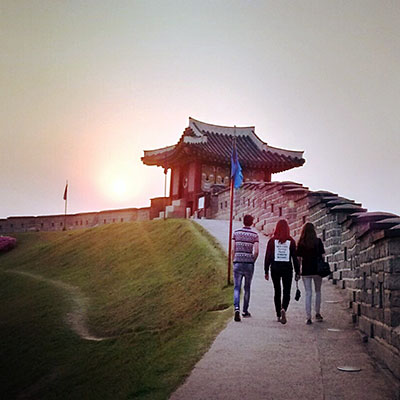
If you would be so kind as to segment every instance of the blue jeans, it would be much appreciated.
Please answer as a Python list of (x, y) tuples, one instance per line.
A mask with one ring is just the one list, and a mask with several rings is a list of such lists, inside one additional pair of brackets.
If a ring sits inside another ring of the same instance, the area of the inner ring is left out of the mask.
[(247, 313), (250, 299), (250, 288), (253, 275), (254, 271), (254, 263), (233, 263), (234, 287), (234, 304), (235, 310), (240, 309), (240, 294), (243, 277), (244, 279), (244, 292), (243, 313)]

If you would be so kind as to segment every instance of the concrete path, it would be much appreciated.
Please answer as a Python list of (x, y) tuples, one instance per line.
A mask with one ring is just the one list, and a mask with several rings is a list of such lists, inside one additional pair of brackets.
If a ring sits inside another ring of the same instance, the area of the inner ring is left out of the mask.
[[(264, 235), (260, 235), (260, 255), (256, 265), (256, 270), (252, 285), (250, 308), (253, 317), (239, 323), (232, 320), (218, 336), (209, 350), (197, 364), (184, 384), (171, 396), (172, 400), (218, 399), (241, 400), (271, 399), (276, 400), (294, 400), (313, 399), (333, 400), (356, 399), (375, 400), (396, 399), (395, 383), (373, 360), (368, 354), (359, 334), (353, 327), (347, 305), (342, 293), (325, 279), (322, 288), (322, 313), (325, 322), (305, 326), (304, 295), (303, 283), (299, 282), (302, 296), (299, 302), (294, 301), (295, 285), (292, 286), (292, 298), (287, 315), (288, 322), (285, 326), (276, 321), (273, 303), (273, 292), (272, 281), (264, 281), (263, 266), (267, 239)], [(200, 220), (199, 223), (218, 239), (226, 249), (228, 245), (228, 221)], [(354, 366), (362, 368), (361, 372), (342, 372), (337, 370), (337, 366)], [(341, 331), (329, 331), (328, 328), (337, 328)], [(329, 303), (325, 301), (337, 301), (337, 303)]]

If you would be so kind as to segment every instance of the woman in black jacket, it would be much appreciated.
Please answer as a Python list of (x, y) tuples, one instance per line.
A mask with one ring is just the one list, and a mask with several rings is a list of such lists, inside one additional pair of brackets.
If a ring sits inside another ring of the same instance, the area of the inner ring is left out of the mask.
[[(271, 265), (271, 276), (274, 287), (274, 302), (278, 321), (285, 325), (286, 321), (286, 313), (290, 300), (290, 295), (293, 273), (293, 265), (296, 273), (296, 282), (299, 278), (300, 270), (296, 252), (296, 244), (294, 240), (290, 235), (290, 230), (287, 221), (283, 219), (277, 223), (273, 237), (268, 241), (264, 265), (265, 275), (265, 279), (269, 281), (269, 268)], [(281, 279), (283, 287), (283, 297), (281, 300)]]
[(302, 270), (301, 274), (305, 289), (306, 295), (305, 305), (307, 318), (306, 323), (312, 324), (311, 315), (312, 291), (312, 280), (314, 281), (315, 291), (315, 317), (317, 321), (322, 322), (323, 318), (320, 313), (321, 301), (321, 290), (322, 278), (317, 274), (318, 266), (318, 260), (323, 257), (325, 251), (322, 241), (317, 237), (314, 225), (311, 223), (306, 223), (303, 227), (297, 249), (297, 254), (302, 260)]

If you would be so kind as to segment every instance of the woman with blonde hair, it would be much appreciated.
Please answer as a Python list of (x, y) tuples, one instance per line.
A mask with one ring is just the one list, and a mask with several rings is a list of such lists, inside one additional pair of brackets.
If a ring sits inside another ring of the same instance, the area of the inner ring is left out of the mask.
[(314, 281), (315, 293), (315, 318), (318, 322), (322, 322), (323, 318), (320, 313), (321, 301), (321, 291), (322, 277), (318, 275), (318, 260), (322, 258), (325, 251), (322, 241), (317, 236), (314, 225), (309, 222), (303, 226), (297, 248), (297, 254), (301, 259), (301, 273), (306, 293), (305, 306), (307, 319), (305, 323), (309, 325), (312, 324), (311, 314), (312, 298), (312, 281)]
[[(282, 219), (277, 223), (273, 237), (268, 241), (264, 265), (265, 275), (265, 279), (269, 281), (269, 269), (271, 266), (271, 276), (274, 287), (274, 302), (278, 323), (287, 324), (286, 314), (290, 300), (290, 296), (293, 273), (293, 266), (296, 274), (296, 282), (299, 278), (300, 269), (296, 251), (296, 244), (294, 240), (290, 235), (290, 231), (289, 226), (286, 220)], [(281, 280), (283, 288), (283, 298), (281, 295)]]

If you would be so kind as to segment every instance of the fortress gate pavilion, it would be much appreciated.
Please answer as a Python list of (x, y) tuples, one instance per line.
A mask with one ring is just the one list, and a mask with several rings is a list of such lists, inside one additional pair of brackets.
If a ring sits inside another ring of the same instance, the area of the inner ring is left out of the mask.
[[(230, 168), (233, 138), (236, 138), (237, 151), (245, 182), (270, 182), (272, 174), (302, 166), (305, 162), (302, 151), (294, 151), (273, 147), (262, 141), (255, 133), (255, 127), (231, 127), (221, 126), (205, 123), (189, 117), (189, 125), (184, 131), (177, 144), (154, 150), (145, 151), (141, 161), (147, 165), (156, 165), (164, 168), (164, 172), (171, 168), (170, 195), (170, 200), (182, 209), (190, 208), (190, 214), (202, 207), (209, 208), (211, 196), (228, 187), (230, 182)], [(203, 197), (204, 201), (200, 201)]]

